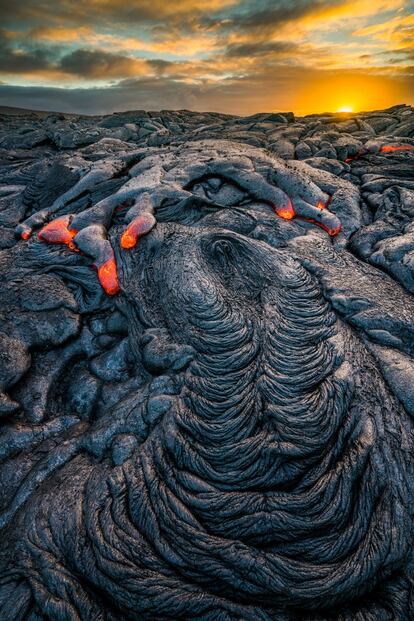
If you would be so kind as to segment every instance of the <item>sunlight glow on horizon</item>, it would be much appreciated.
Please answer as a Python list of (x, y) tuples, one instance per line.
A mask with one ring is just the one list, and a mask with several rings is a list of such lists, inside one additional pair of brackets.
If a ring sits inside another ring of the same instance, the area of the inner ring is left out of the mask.
[(353, 111), (353, 107), (351, 106), (343, 106), (338, 109), (337, 112), (342, 113), (352, 113)]

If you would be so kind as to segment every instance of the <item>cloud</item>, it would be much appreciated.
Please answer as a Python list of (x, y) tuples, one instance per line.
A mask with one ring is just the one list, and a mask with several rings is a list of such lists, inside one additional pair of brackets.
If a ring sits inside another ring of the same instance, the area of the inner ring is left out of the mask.
[(81, 26), (74, 27), (56, 26), (52, 27), (48, 26), (41, 26), (30, 29), (28, 33), (29, 38), (38, 41), (56, 43), (69, 43), (83, 41), (87, 40), (95, 36), (94, 31), (91, 27)]
[(59, 63), (58, 67), (63, 73), (67, 73), (85, 78), (106, 79), (138, 75), (146, 72), (146, 61), (143, 60), (110, 53), (102, 50), (91, 50), (79, 49), (62, 57)]
[(253, 57), (271, 54), (274, 57), (278, 55), (296, 51), (298, 48), (296, 44), (284, 41), (254, 41), (250, 42), (229, 45), (226, 49), (225, 54), (228, 58), (249, 57)]
[(92, 50), (78, 49), (62, 55), (60, 48), (52, 47), (33, 47), (29, 44), (26, 48), (21, 42), (19, 47), (13, 47), (13, 37), (6, 31), (0, 31), (0, 72), (6, 75), (10, 74), (64, 76), (65, 74), (85, 78), (101, 79), (120, 78), (130, 76), (137, 76), (146, 72), (146, 64), (145, 60), (115, 54), (101, 50)]
[(40, 44), (77, 44), (85, 48), (103, 48), (113, 53), (121, 51), (130, 53), (135, 52), (149, 52), (154, 54), (167, 53), (171, 55), (182, 55), (189, 57), (201, 52), (206, 52), (214, 48), (216, 42), (204, 32), (192, 32), (190, 36), (185, 36), (170, 29), (168, 33), (164, 33), (162, 38), (146, 39), (135, 36), (120, 35), (98, 32), (89, 27), (58, 27), (42, 27), (32, 28), (28, 33), (28, 38)]
[(358, 36), (369, 36), (380, 37), (387, 36), (391, 33), (394, 33), (401, 29), (405, 30), (414, 27), (414, 14), (410, 14), (406, 15), (400, 15), (382, 22), (360, 28), (354, 31), (354, 34)]
[(162, 23), (166, 20), (176, 21), (178, 19), (190, 18), (197, 14), (208, 13), (235, 4), (237, 0), (168, 0), (139, 0), (139, 2), (122, 2), (118, 0), (90, 0), (86, 2), (73, 2), (73, 0), (57, 0), (53, 3), (48, 0), (14, 0), (12, 6), (4, 2), (0, 2), (0, 22), (4, 25), (16, 24), (16, 22), (34, 25), (41, 27), (45, 24), (61, 25), (63, 20), (67, 26), (78, 24), (84, 26), (92, 24), (103, 24), (113, 26), (113, 24), (130, 26), (146, 24)]
[(270, 30), (273, 31), (282, 24), (294, 21), (316, 11), (321, 7), (329, 5), (334, 6), (339, 4), (344, 0), (281, 0), (277, 3), (272, 0), (258, 0), (255, 2), (241, 2), (237, 9), (230, 13), (227, 19), (220, 18), (215, 22), (214, 19), (206, 19), (207, 23), (217, 23), (225, 30), (236, 28), (240, 32), (245, 32), (261, 30), (261, 32)]
[(13, 39), (12, 35), (4, 29), (0, 31), (0, 72), (5, 74), (12, 72), (18, 74), (23, 73), (23, 74), (41, 71), (51, 68), (51, 61), (47, 50), (42, 48), (26, 49), (14, 49), (12, 45)]
[(399, 64), (403, 61), (404, 62), (410, 62), (414, 61), (414, 47), (408, 48), (391, 49), (386, 52), (389, 56), (394, 56), (394, 58), (390, 58), (388, 62), (395, 64)]

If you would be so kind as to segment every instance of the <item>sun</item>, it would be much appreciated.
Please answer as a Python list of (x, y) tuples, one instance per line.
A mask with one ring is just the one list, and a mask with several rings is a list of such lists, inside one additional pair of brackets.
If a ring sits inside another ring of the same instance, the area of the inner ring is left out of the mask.
[(353, 110), (352, 106), (343, 106), (337, 110), (337, 112), (344, 113), (352, 113), (353, 111)]

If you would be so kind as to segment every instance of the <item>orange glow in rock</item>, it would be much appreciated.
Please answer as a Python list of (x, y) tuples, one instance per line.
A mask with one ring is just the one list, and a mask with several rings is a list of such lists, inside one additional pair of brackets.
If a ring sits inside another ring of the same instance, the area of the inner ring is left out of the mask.
[(414, 146), (410, 145), (401, 145), (397, 146), (387, 145), (383, 145), (380, 149), (381, 154), (382, 153), (388, 153), (396, 151), (412, 151), (414, 150)]
[(130, 249), (135, 247), (140, 237), (144, 236), (146, 234), (152, 229), (155, 224), (155, 219), (153, 215), (149, 213), (142, 213), (135, 218), (128, 226), (121, 237), (120, 244), (123, 249)]
[[(296, 217), (301, 220), (307, 221), (312, 223), (326, 231), (330, 236), (336, 236), (341, 230), (341, 226), (330, 228), (321, 222), (312, 218), (305, 217), (300, 215), (297, 215), (290, 200), (287, 207), (278, 207), (274, 206), (274, 210), (277, 215), (283, 219), (290, 220)], [(321, 210), (326, 209), (332, 199), (330, 195), (327, 202), (319, 201), (315, 207)]]
[(136, 244), (138, 240), (139, 236), (134, 232), (132, 225), (130, 225), (124, 232), (121, 237), (121, 247), (125, 249), (129, 249), (133, 248)]
[(340, 226), (339, 226), (335, 228), (330, 228), (323, 224), (319, 222), (313, 221), (315, 224), (324, 230), (331, 236), (336, 236), (340, 232), (342, 227)]
[(118, 279), (116, 262), (114, 258), (110, 258), (100, 266), (98, 268), (98, 278), (101, 285), (105, 292), (109, 295), (114, 295), (119, 292), (119, 284)]
[(38, 234), (39, 240), (49, 243), (56, 244), (65, 244), (72, 250), (77, 250), (72, 238), (77, 234), (77, 230), (69, 230), (68, 226), (69, 226), (70, 216), (63, 216), (65, 217), (58, 218), (45, 225)]
[(273, 206), (274, 210), (277, 215), (283, 219), (288, 220), (290, 220), (294, 218), (296, 214), (295, 213), (293, 206), (290, 200), (289, 199), (288, 205), (283, 207)]
[(21, 234), (21, 238), (24, 240), (28, 240), (30, 237), (30, 232), (28, 231), (23, 231)]
[(340, 224), (339, 226), (334, 228), (330, 228), (323, 223), (316, 220), (312, 218), (302, 217), (299, 218), (305, 221), (312, 223), (326, 231), (332, 237), (337, 235), (341, 231), (342, 227)]
[(337, 227), (332, 229), (326, 228), (327, 231), (330, 236), (336, 236), (340, 232), (342, 227), (340, 226)]
[[(379, 153), (389, 153), (399, 151), (414, 151), (414, 146), (410, 145), (384, 145), (379, 148)], [(348, 157), (344, 160), (345, 164), (355, 160), (362, 156), (367, 154), (367, 151), (359, 151), (356, 155)]]

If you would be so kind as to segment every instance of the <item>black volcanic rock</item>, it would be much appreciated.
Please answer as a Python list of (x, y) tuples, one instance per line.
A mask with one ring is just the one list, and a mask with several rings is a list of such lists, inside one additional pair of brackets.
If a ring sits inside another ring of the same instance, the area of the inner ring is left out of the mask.
[(413, 556), (414, 420), (414, 109), (405, 105), (356, 115), (326, 114), (295, 118), (292, 113), (262, 113), (246, 117), (186, 111), (130, 111), (91, 117), (0, 108), (0, 621), (178, 621), (408, 621), (414, 618)]

